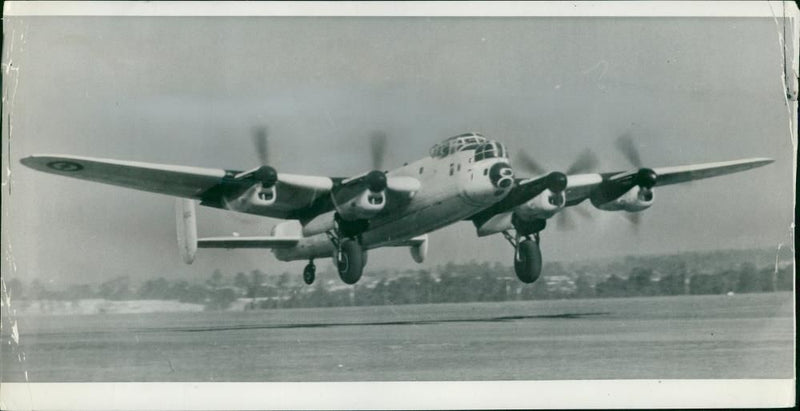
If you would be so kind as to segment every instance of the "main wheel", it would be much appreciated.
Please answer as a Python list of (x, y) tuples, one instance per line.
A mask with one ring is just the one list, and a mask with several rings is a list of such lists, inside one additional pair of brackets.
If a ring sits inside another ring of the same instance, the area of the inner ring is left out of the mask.
[(303, 273), (303, 278), (304, 282), (308, 285), (310, 285), (314, 282), (315, 278), (315, 272), (316, 268), (314, 264), (310, 263), (305, 266)]
[(362, 274), (364, 265), (361, 245), (355, 240), (348, 239), (342, 241), (337, 257), (337, 267), (341, 280), (347, 284), (355, 284), (360, 278)]
[(515, 254), (514, 263), (515, 272), (520, 281), (527, 283), (533, 283), (538, 279), (541, 273), (542, 263), (541, 252), (538, 243), (535, 241), (526, 239), (519, 243)]

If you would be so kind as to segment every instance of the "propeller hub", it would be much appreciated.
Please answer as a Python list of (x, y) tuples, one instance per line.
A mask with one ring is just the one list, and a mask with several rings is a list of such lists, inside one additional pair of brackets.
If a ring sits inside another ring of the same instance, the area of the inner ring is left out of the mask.
[(366, 184), (369, 190), (375, 193), (382, 192), (387, 186), (387, 179), (385, 173), (377, 170), (372, 170), (374, 171), (369, 172), (365, 177)]
[(657, 175), (654, 170), (647, 168), (641, 168), (637, 173), (635, 177), (635, 183), (639, 186), (645, 188), (652, 188), (655, 184), (657, 180)]
[(263, 187), (268, 188), (274, 186), (277, 182), (278, 178), (278, 174), (276, 170), (272, 167), (268, 166), (262, 166), (257, 170), (253, 174), (254, 178), (261, 182)]
[(567, 185), (567, 177), (564, 173), (558, 172), (551, 172), (548, 177), (547, 188), (551, 191), (555, 193), (563, 191)]

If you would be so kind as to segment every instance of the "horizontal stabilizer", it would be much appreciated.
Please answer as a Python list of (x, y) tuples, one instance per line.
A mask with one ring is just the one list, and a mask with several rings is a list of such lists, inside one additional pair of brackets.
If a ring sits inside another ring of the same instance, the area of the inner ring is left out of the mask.
[(264, 236), (262, 237), (212, 237), (199, 239), (197, 244), (199, 248), (218, 248), (235, 249), (239, 248), (262, 249), (290, 248), (294, 246), (299, 242), (300, 238), (296, 237), (286, 237)]

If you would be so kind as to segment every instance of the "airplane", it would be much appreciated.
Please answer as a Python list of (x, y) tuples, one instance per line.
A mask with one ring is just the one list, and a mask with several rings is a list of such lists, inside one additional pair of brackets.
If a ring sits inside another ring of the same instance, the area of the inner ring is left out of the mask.
[[(250, 249), (270, 249), (279, 261), (309, 261), (303, 271), (303, 282), (311, 285), (315, 279), (315, 259), (333, 257), (340, 279), (347, 284), (356, 284), (362, 276), (369, 250), (385, 247), (408, 247), (414, 261), (422, 264), (428, 253), (428, 233), (461, 221), (472, 221), (479, 237), (501, 233), (514, 249), (513, 259), (516, 276), (524, 283), (533, 283), (540, 277), (542, 266), (540, 235), (551, 218), (585, 201), (600, 210), (638, 213), (654, 205), (654, 188), (743, 171), (771, 163), (770, 158), (755, 158), (700, 164), (651, 168), (642, 166), (639, 154), (630, 136), (619, 137), (617, 145), (633, 165), (633, 169), (598, 173), (588, 171), (596, 166), (596, 157), (588, 149), (565, 172), (545, 170), (522, 149), (518, 155), (519, 167), (528, 171), (532, 177), (516, 176), (504, 144), (475, 132), (465, 133), (448, 138), (433, 146), (426, 157), (393, 170), (383, 171), (381, 165), (387, 139), (384, 133), (374, 133), (371, 140), (373, 169), (351, 177), (310, 176), (280, 172), (268, 164), (266, 129), (262, 128), (253, 135), (261, 165), (245, 171), (168, 165), (67, 155), (32, 155), (19, 161), (24, 165), (43, 172), (177, 197), (175, 208), (179, 250), (184, 262), (191, 265), (199, 248)], [(204, 206), (284, 220), (273, 227), (270, 235), (197, 238), (196, 203)]]

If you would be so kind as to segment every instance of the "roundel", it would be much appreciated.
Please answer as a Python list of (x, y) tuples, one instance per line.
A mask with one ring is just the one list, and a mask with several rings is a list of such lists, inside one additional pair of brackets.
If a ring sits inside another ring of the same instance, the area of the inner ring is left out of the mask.
[(66, 161), (55, 161), (45, 164), (50, 168), (58, 171), (67, 172), (73, 172), (82, 170), (84, 167), (80, 164), (74, 162)]

